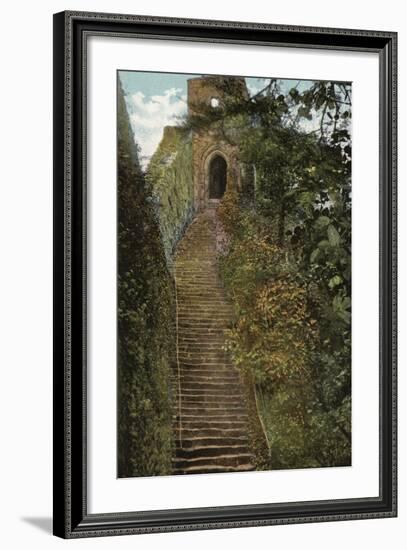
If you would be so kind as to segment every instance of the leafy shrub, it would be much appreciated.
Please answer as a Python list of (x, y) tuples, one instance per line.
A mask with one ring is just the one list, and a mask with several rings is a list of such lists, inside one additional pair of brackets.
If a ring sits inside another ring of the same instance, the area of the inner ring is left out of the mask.
[(222, 200), (219, 205), (217, 209), (217, 214), (220, 221), (225, 231), (230, 234), (236, 229), (235, 225), (239, 222), (240, 213), (239, 196), (237, 190), (233, 187), (228, 187), (225, 192)]
[(236, 311), (236, 323), (228, 334), (228, 347), (237, 366), (254, 381), (263, 422), (271, 448), (271, 463), (273, 469), (348, 465), (350, 461), (350, 334), (349, 298), (346, 294), (344, 287), (346, 265), (344, 251), (337, 250), (340, 240), (336, 232), (327, 229), (334, 226), (332, 220), (322, 228), (332, 249), (325, 247), (317, 265), (314, 253), (313, 264), (301, 245), (301, 251), (289, 241), (281, 245), (267, 222), (267, 215), (262, 215), (254, 209), (236, 208), (240, 198), (226, 199), (218, 210), (231, 235), (230, 247), (221, 259), (221, 274)]

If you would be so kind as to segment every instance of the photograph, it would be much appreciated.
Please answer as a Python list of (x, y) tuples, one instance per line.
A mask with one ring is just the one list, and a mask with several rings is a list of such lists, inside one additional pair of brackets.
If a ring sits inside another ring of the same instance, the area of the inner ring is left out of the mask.
[(352, 467), (352, 288), (351, 219), (352, 209), (352, 82), (232, 75), (145, 72), (126, 68), (117, 70), (117, 443), (117, 478)]

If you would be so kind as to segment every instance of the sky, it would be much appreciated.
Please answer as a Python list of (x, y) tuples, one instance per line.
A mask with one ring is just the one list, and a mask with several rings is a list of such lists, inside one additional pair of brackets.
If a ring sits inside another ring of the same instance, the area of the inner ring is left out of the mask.
[[(164, 125), (178, 125), (187, 111), (187, 79), (199, 77), (203, 75), (131, 71), (119, 71), (119, 78), (125, 95), (127, 108), (135, 139), (141, 150), (140, 160), (143, 168), (145, 169), (151, 157), (155, 151), (162, 137)], [(262, 78), (249, 77), (245, 79), (249, 94), (253, 95), (264, 87), (268, 79)], [(298, 84), (299, 80), (279, 80), (282, 89), (287, 91)], [(303, 88), (310, 84), (310, 81), (301, 81), (299, 86)]]

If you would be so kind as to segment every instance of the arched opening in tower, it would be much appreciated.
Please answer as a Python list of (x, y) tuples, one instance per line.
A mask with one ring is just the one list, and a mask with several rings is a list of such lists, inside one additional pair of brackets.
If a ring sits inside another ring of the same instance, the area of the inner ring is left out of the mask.
[(223, 196), (226, 189), (227, 175), (227, 164), (225, 160), (222, 156), (218, 155), (211, 160), (209, 168), (209, 199), (221, 199)]

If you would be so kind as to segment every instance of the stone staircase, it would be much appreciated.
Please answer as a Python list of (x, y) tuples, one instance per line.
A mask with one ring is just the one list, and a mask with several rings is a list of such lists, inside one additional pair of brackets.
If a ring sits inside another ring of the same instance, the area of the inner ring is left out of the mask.
[(248, 445), (248, 417), (243, 396), (243, 388), (238, 371), (233, 365), (227, 352), (222, 349), (225, 343), (224, 330), (230, 325), (232, 318), (232, 309), (226, 298), (218, 275), (216, 255), (215, 209), (209, 208), (192, 222), (178, 247), (175, 262), (175, 272), (177, 291), (177, 363), (176, 368), (177, 402), (174, 414), (174, 427), (176, 434), (176, 456), (174, 460), (174, 474), (248, 471), (254, 469)]

